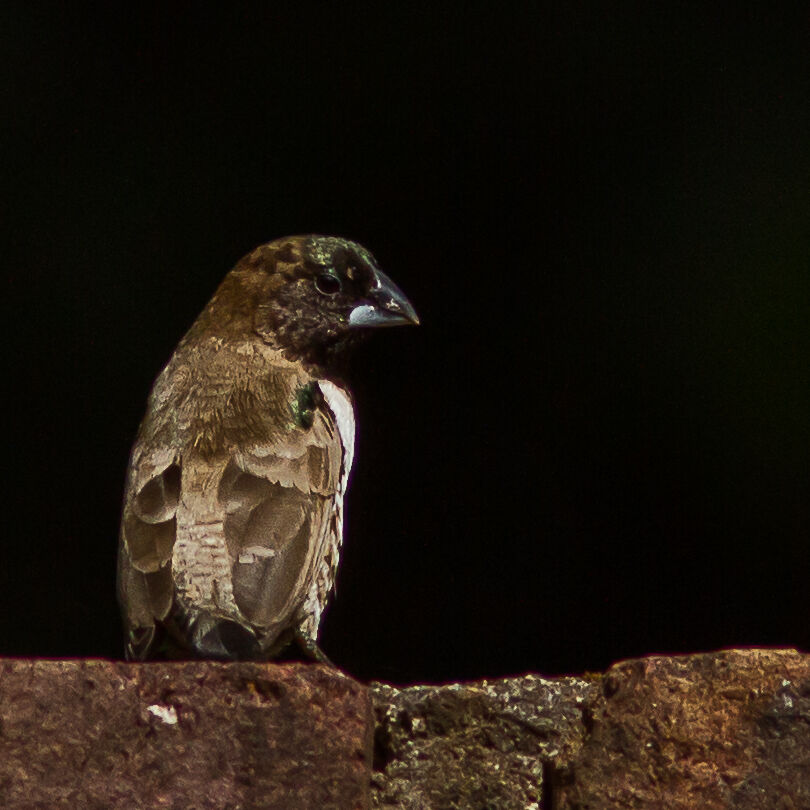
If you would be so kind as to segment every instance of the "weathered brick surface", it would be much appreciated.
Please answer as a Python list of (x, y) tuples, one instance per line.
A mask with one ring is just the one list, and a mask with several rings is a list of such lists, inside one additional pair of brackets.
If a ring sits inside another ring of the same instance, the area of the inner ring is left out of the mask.
[(797, 810), (810, 807), (810, 656), (791, 650), (753, 649), (674, 657), (657, 656), (618, 663), (602, 677), (602, 688), (590, 711), (587, 736), (575, 757), (554, 773), (553, 810), (568, 808), (608, 809), (641, 808), (721, 810)]
[[(397, 688), (379, 684), (367, 688), (334, 670), (317, 665), (201, 662), (129, 664), (95, 660), (57, 661), (0, 660), (0, 808), (25, 808), (239, 810), (278, 808), (505, 810), (687, 810), (802, 810), (810, 807), (810, 656), (791, 650), (751, 649), (673, 657), (656, 656), (617, 663), (603, 675), (548, 679), (537, 675), (452, 685)], [(371, 760), (373, 719), (370, 694), (376, 719), (373, 775)]]
[(0, 808), (70, 808), (74, 810), (182, 808), (186, 810), (256, 810), (263, 808), (367, 808), (371, 747), (371, 707), (365, 688), (332, 669), (314, 665), (196, 662), (133, 664), (95, 660), (5, 660), (0, 661)]

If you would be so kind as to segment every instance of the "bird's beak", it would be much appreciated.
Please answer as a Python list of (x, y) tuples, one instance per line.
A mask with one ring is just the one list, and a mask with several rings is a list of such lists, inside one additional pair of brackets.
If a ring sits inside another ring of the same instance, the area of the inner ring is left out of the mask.
[(354, 327), (375, 327), (392, 326), (408, 324), (418, 325), (420, 321), (413, 307), (404, 294), (391, 279), (379, 270), (375, 270), (375, 284), (362, 303), (352, 310), (349, 317), (349, 326)]

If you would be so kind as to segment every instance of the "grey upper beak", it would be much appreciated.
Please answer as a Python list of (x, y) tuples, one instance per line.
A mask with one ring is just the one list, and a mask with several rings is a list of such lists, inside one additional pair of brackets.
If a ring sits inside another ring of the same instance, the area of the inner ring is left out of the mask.
[(371, 327), (392, 326), (408, 324), (419, 325), (419, 319), (413, 307), (406, 297), (393, 281), (380, 270), (375, 271), (376, 283), (367, 295), (364, 303), (357, 306), (351, 311), (349, 318), (349, 325), (353, 327)]

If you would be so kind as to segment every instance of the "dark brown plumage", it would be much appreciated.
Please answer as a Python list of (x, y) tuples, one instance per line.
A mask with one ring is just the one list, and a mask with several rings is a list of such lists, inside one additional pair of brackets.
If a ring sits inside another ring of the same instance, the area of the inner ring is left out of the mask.
[(336, 237), (300, 236), (276, 240), (255, 250), (236, 264), (181, 342), (155, 383), (130, 458), (119, 542), (118, 591), (125, 625), (127, 657), (138, 659), (163, 655), (226, 658), (271, 658), (293, 640), (314, 656), (320, 616), (334, 581), (342, 537), (342, 505), (353, 455), (354, 419), (349, 393), (333, 375), (337, 361), (360, 335), (377, 326), (419, 322), (410, 304), (361, 245)]

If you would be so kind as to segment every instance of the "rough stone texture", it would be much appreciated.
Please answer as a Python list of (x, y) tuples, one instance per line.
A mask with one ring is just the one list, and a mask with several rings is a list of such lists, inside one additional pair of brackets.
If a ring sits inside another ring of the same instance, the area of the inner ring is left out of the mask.
[(546, 679), (535, 676), (449, 686), (397, 688), (372, 685), (376, 720), (374, 776), (371, 783), (373, 808), (451, 808), (459, 810), (621, 810), (625, 808), (727, 810), (797, 810), (810, 808), (810, 657), (791, 650), (737, 650), (688, 656), (646, 658), (617, 663), (603, 677)]
[(596, 699), (600, 684), (577, 678), (545, 679), (534, 674), (522, 677), (445, 686), (417, 686), (399, 690), (379, 683), (372, 686), (376, 721), (374, 775), (372, 783), (372, 806), (376, 808), (403, 808), (413, 810), (428, 808), (463, 808), (521, 810), (544, 807), (543, 763), (550, 761), (566, 763), (578, 754), (584, 739), (583, 711)]
[[(376, 684), (367, 689), (334, 670), (319, 665), (198, 662), (131, 664), (97, 661), (0, 660), (0, 808), (26, 808), (234, 810), (264, 808), (403, 808), (409, 810), (586, 810), (664, 809), (803, 810), (810, 807), (810, 656), (793, 651), (760, 649), (632, 660), (618, 663), (602, 676), (548, 679), (535, 675), (458, 685), (397, 688)], [(372, 697), (376, 719), (373, 779), (372, 762)]]
[(551, 774), (553, 801), (549, 807), (595, 810), (599, 808), (650, 808), (718, 810), (797, 810), (810, 807), (810, 657), (791, 650), (734, 650), (716, 653), (678, 657), (653, 657), (623, 662), (612, 667), (603, 678), (601, 693), (586, 718), (588, 733), (577, 755), (563, 767), (554, 767)]
[(5, 809), (64, 808), (87, 810), (178, 808), (185, 810), (256, 810), (260, 808), (367, 808), (371, 757), (371, 707), (365, 688), (334, 670), (316, 665), (199, 662), (132, 664), (92, 660), (37, 661), (0, 659), (0, 807)]

